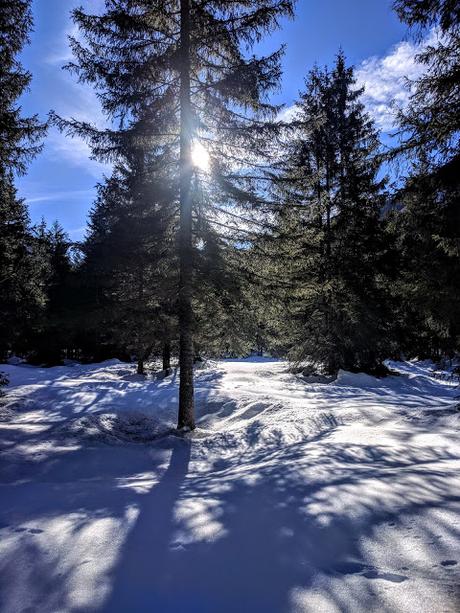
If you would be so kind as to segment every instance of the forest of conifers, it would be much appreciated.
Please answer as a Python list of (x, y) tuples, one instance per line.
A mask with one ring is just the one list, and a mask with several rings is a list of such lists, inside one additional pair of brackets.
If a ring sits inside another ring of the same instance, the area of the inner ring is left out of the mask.
[[(0, 1), (0, 363), (15, 354), (35, 364), (54, 365), (65, 359), (96, 361), (114, 357), (137, 361), (140, 374), (149, 360), (162, 359), (164, 370), (179, 359), (181, 384), (179, 426), (193, 428), (193, 362), (197, 359), (248, 355), (251, 351), (267, 352), (328, 375), (343, 369), (383, 374), (386, 357), (451, 358), (460, 348), (460, 8), (455, 0), (395, 0), (393, 8), (415, 38), (436, 25), (439, 43), (425, 48), (418, 60), (425, 66), (422, 77), (408, 85), (409, 103), (404, 109), (395, 108), (393, 145), (382, 145), (379, 133), (365, 108), (352, 66), (339, 48), (333, 66), (305, 66), (304, 87), (289, 114), (270, 100), (280, 83), (282, 49), (262, 58), (252, 49), (287, 16), (295, 18), (294, 0), (107, 0), (101, 13), (72, 12), (78, 34), (71, 40), (73, 58), (66, 67), (76, 79), (95, 88), (108, 123), (101, 127), (51, 113), (47, 121), (23, 115), (18, 100), (33, 81), (18, 59), (33, 27), (29, 0)], [(31, 224), (26, 203), (16, 194), (15, 181), (39, 151), (49, 125), (56, 126), (70, 137), (84, 137), (95, 159), (112, 164), (112, 173), (99, 184), (83, 242), (73, 243), (59, 225)]]

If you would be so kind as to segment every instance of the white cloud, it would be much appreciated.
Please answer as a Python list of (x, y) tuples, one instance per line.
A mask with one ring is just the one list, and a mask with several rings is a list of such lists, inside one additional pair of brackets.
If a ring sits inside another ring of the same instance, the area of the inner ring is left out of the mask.
[(26, 197), (25, 200), (26, 204), (30, 205), (35, 203), (48, 202), (72, 199), (84, 197), (92, 197), (94, 194), (94, 190), (70, 190), (68, 191), (56, 191), (47, 193), (43, 193), (39, 195), (31, 197)]
[(363, 101), (367, 109), (379, 128), (385, 131), (391, 131), (394, 127), (394, 121), (395, 113), (398, 108), (404, 108), (408, 103), (410, 92), (408, 81), (413, 81), (423, 74), (425, 67), (416, 61), (416, 56), (429, 44), (435, 43), (439, 37), (434, 29), (425, 41), (418, 43), (403, 41), (392, 47), (385, 56), (373, 56), (363, 61), (357, 68), (355, 72), (359, 87), (364, 86), (365, 90), (363, 97)]
[(288, 122), (292, 121), (297, 118), (297, 115), (299, 108), (296, 104), (292, 104), (294, 105), (284, 107), (279, 114), (277, 119), (284, 122)]
[[(355, 73), (358, 87), (364, 87), (363, 101), (367, 109), (379, 128), (385, 131), (391, 131), (394, 127), (394, 120), (396, 109), (405, 107), (408, 103), (410, 92), (408, 82), (413, 81), (423, 74), (425, 67), (416, 61), (416, 57), (427, 45), (435, 45), (439, 40), (439, 34), (434, 28), (424, 41), (417, 43), (402, 41), (394, 46), (384, 56), (373, 56), (366, 59), (356, 68)], [(293, 104), (284, 108), (279, 115), (278, 119), (284, 121), (290, 121), (295, 118), (297, 111), (297, 105)]]
[[(57, 42), (56, 46), (52, 53), (48, 55), (45, 62), (54, 66), (57, 72), (56, 77), (60, 94), (56, 99), (55, 111), (63, 118), (67, 119), (72, 118), (90, 123), (101, 129), (107, 126), (107, 121), (102, 111), (100, 103), (93, 88), (88, 85), (78, 83), (75, 76), (61, 70), (62, 65), (71, 60), (72, 55), (67, 37), (72, 36), (77, 39), (81, 39), (78, 27), (72, 22), (69, 9), (68, 23)], [(64, 159), (72, 165), (84, 169), (96, 179), (101, 179), (103, 174), (110, 172), (111, 165), (92, 160), (90, 146), (80, 137), (71, 137), (53, 128), (49, 131), (46, 143), (49, 157), (54, 160)], [(83, 5), (83, 9), (96, 13), (100, 12), (104, 6), (103, 0), (74, 0), (72, 7)]]
[(72, 54), (69, 43), (69, 36), (76, 37), (78, 36), (78, 26), (71, 21), (61, 34), (59, 39), (55, 47), (45, 58), (45, 63), (53, 65), (58, 65), (60, 66), (72, 59)]
[(74, 8), (81, 7), (90, 14), (101, 14), (104, 9), (105, 0), (73, 0), (68, 8), (67, 13), (68, 24), (62, 31), (57, 38), (56, 43), (51, 53), (46, 56), (44, 61), (49, 64), (56, 65), (61, 65), (72, 59), (72, 54), (69, 43), (69, 36), (81, 41), (81, 36), (78, 27), (73, 21), (71, 16), (71, 12)]
[[(60, 117), (67, 119), (74, 119), (91, 124), (102, 130), (109, 125), (103, 112), (98, 98), (92, 86), (76, 82), (71, 75), (64, 73), (59, 76), (62, 81), (63, 94), (57, 102), (55, 110)], [(48, 135), (47, 141), (51, 159), (64, 159), (74, 166), (82, 168), (97, 179), (101, 178), (103, 173), (110, 173), (111, 165), (91, 159), (91, 150), (88, 144), (80, 137), (72, 137), (53, 128)]]

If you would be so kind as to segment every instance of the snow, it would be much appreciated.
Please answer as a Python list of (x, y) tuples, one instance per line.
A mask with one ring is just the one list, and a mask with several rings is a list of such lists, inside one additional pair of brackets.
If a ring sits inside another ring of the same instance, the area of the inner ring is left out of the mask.
[(398, 612), (435, 613), (459, 611), (460, 594), (460, 450), (458, 439), (460, 389), (457, 382), (436, 377), (430, 363), (388, 363), (399, 375), (381, 379), (341, 371), (336, 381), (326, 384), (289, 373), (285, 362), (265, 359), (222, 361), (208, 364), (196, 372), (197, 431), (181, 437), (172, 435), (176, 417), (178, 382), (177, 371), (162, 380), (137, 376), (133, 365), (114, 360), (92, 365), (71, 364), (47, 369), (11, 363), (0, 367), (11, 381), (0, 409), (0, 609), (2, 613), (105, 612), (310, 612), (341, 613)]

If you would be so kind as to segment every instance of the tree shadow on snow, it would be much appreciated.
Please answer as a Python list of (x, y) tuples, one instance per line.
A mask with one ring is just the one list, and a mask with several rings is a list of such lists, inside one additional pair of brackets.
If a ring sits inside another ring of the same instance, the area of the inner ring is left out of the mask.
[[(393, 613), (395, 607), (382, 599), (382, 584), (388, 590), (410, 585), (419, 576), (435, 582), (443, 572), (447, 590), (453, 590), (458, 564), (441, 558), (437, 568), (406, 566), (404, 560), (410, 559), (411, 517), (419, 517), (417, 537), (425, 549), (442, 550), (442, 540), (460, 537), (458, 526), (433, 513), (460, 502), (450, 486), (456, 476), (452, 465), (460, 457), (444, 448), (423, 447), (411, 438), (424, 433), (424, 424), (415, 424), (393, 437), (401, 443), (399, 447), (331, 442), (328, 437), (339, 422), (332, 420), (316, 436), (289, 445), (281, 440), (261, 449), (256, 446), (261, 434), (255, 421), (246, 429), (246, 450), (243, 454), (238, 446), (219, 457), (216, 444), (206, 447), (206, 441), (171, 437), (147, 446), (86, 446), (59, 452), (55, 430), (15, 438), (15, 445), (38, 442), (48, 437), (56, 447), (33, 462), (18, 459), (4, 475), (2, 520), (14, 530), (23, 530), (24, 538), (8, 552), (0, 565), (0, 586), (6, 597), (5, 612), (85, 611), (151, 613), (285, 613), (293, 611), (356, 613), (375, 611)], [(53, 557), (53, 543), (39, 546), (42, 535), (29, 533), (32, 529), (63, 517), (72, 517), (72, 524), (65, 534), (70, 551), (87, 548), (84, 556), (62, 565), (62, 549)], [(378, 543), (382, 529), (392, 544), (392, 557), (402, 563), (380, 568), (373, 564), (363, 541)], [(85, 591), (94, 590), (93, 606), (75, 604), (72, 599), (78, 582)], [(91, 586), (81, 570), (88, 560), (101, 566)], [(114, 521), (113, 528), (100, 550), (98, 522)], [(128, 485), (149, 480), (148, 473), (160, 479), (140, 492)], [(202, 405), (214, 401), (210, 388), (198, 392)], [(132, 507), (137, 515), (127, 527), (126, 512)], [(342, 391), (331, 388), (327, 400), (342, 397)], [(118, 526), (121, 532), (120, 543), (112, 543)], [(459, 593), (451, 592), (452, 612)], [(82, 538), (95, 523), (97, 532)], [(414, 603), (414, 610), (429, 610)], [(61, 391), (67, 403), (68, 390)]]
[[(432, 568), (405, 568), (403, 564), (376, 568), (369, 560), (362, 541), (376, 539), (376, 530), (397, 531), (393, 554), (403, 560), (410, 554), (405, 537), (411, 537), (410, 517), (428, 516), (430, 512), (460, 501), (449, 489), (449, 480), (455, 477), (453, 470), (439, 467), (456, 457), (444, 449), (420, 449), (409, 444), (399, 450), (367, 445), (345, 445), (328, 441), (328, 429), (307, 441), (260, 450), (250, 448), (246, 455), (218, 456), (200, 472), (194, 463), (202, 460), (199, 441), (169, 437), (152, 446), (118, 450), (112, 447), (96, 450), (80, 450), (82, 462), (74, 465), (74, 475), (67, 473), (62, 487), (53, 480), (52, 496), (40, 501), (40, 483), (18, 486), (22, 495), (13, 502), (26, 510), (32, 505), (33, 516), (47, 520), (70, 515), (74, 517), (68, 543), (80, 556), (70, 565), (62, 566), (62, 557), (49, 558), (29, 535), (2, 563), (2, 591), (17, 608), (5, 606), (4, 610), (29, 612), (94, 610), (110, 613), (124, 612), (197, 613), (276, 613), (317, 610), (301, 602), (305, 595), (320, 597), (321, 611), (347, 613), (374, 611), (389, 613), (396, 609), (382, 600), (382, 583), (390, 590), (409, 585), (415, 571), (435, 581)], [(98, 555), (99, 528), (86, 544), (82, 560), (80, 536), (96, 521), (116, 520), (122, 530), (126, 509), (134, 506), (139, 513), (113, 552), (113, 561), (104, 559), (112, 543), (107, 542)], [(418, 536), (427, 547), (445, 537), (459, 538), (459, 528), (437, 516), (436, 521), (421, 522)], [(159, 482), (140, 493), (125, 486), (128, 481), (142, 481), (142, 473), (149, 469), (159, 476)], [(71, 597), (79, 581), (84, 590), (95, 589), (93, 606), (77, 607)], [(80, 569), (87, 560), (102, 566), (91, 586)], [(455, 583), (456, 566), (453, 562), (435, 573), (444, 572), (446, 582)], [(192, 445), (197, 453), (190, 469)], [(103, 605), (100, 601), (101, 590), (107, 593)], [(452, 612), (458, 594), (452, 593)], [(165, 471), (162, 467), (165, 459), (169, 462)]]
[(170, 437), (168, 444), (172, 442), (172, 451), (168, 468), (162, 476), (160, 481), (147, 495), (143, 496), (139, 515), (123, 546), (114, 572), (111, 578), (112, 592), (101, 611), (109, 613), (133, 611), (149, 611), (153, 605), (157, 611), (166, 611), (169, 595), (175, 591), (175, 587), (181, 580), (172, 570), (170, 558), (174, 555), (171, 546), (174, 528), (174, 507), (179, 497), (181, 488), (187, 475), (191, 451), (191, 444), (189, 440)]
[[(265, 451), (249, 458), (219, 458), (208, 473), (187, 475), (190, 447), (181, 442), (173, 448), (170, 466), (159, 483), (142, 501), (140, 515), (121, 552), (112, 577), (112, 594), (103, 608), (104, 613), (124, 611), (174, 613), (208, 613), (313, 611), (311, 605), (301, 604), (305, 593), (319, 595), (322, 611), (355, 613), (371, 611), (394, 612), (394, 601), (382, 601), (382, 584), (389, 590), (414, 578), (414, 569), (403, 566), (379, 568), (372, 564), (363, 548), (363, 539), (373, 540), (377, 529), (399, 530), (393, 554), (404, 561), (411, 554), (404, 540), (404, 529), (409, 537), (411, 528), (406, 518), (429, 514), (431, 510), (460, 501), (446, 486), (446, 473), (432, 467), (433, 462), (453, 459), (447, 452), (432, 450), (419, 459), (416, 449), (407, 448), (403, 454), (365, 445), (346, 448), (336, 444), (327, 447), (327, 457), (310, 456), (304, 443), (290, 445), (286, 449)], [(418, 537), (426, 547), (440, 537), (459, 536), (459, 529), (438, 519), (436, 524), (426, 520)], [(303, 471), (311, 468), (316, 462), (323, 466), (323, 475), (308, 479)], [(429, 567), (415, 571), (433, 582), (437, 577)], [(459, 594), (454, 592), (455, 578), (450, 576), (453, 611)], [(319, 442), (329, 434), (323, 432), (309, 443)], [(386, 486), (390, 487), (388, 501), (381, 497)], [(262, 467), (255, 474), (254, 463)], [(401, 502), (395, 505), (395, 495)]]

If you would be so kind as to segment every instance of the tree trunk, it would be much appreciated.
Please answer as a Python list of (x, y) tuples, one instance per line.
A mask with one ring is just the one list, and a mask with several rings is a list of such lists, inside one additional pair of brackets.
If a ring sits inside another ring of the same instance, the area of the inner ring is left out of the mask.
[(145, 373), (144, 365), (144, 361), (143, 357), (142, 357), (138, 359), (137, 366), (137, 374), (142, 375), (146, 374)]
[(163, 371), (169, 371), (171, 367), (170, 359), (171, 357), (171, 352), (170, 343), (169, 341), (165, 341), (163, 347), (163, 353), (162, 357), (163, 367)]
[(151, 344), (150, 346), (146, 348), (144, 352), (141, 355), (138, 360), (137, 367), (137, 374), (145, 374), (145, 362), (150, 356), (152, 352), (153, 347)]
[(327, 279), (330, 280), (331, 272), (331, 193), (330, 180), (329, 165), (326, 161), (326, 192), (327, 196), (326, 207), (326, 246), (327, 268), (328, 273)]
[(179, 360), (180, 376), (178, 428), (195, 429), (194, 416), (193, 359), (193, 321), (192, 298), (193, 253), (192, 248), (192, 201), (191, 186), (193, 169), (192, 164), (192, 125), (190, 79), (191, 66), (190, 57), (190, 0), (181, 0), (180, 6), (181, 12), (181, 31), (180, 106), (180, 206), (179, 251), (179, 336)]

